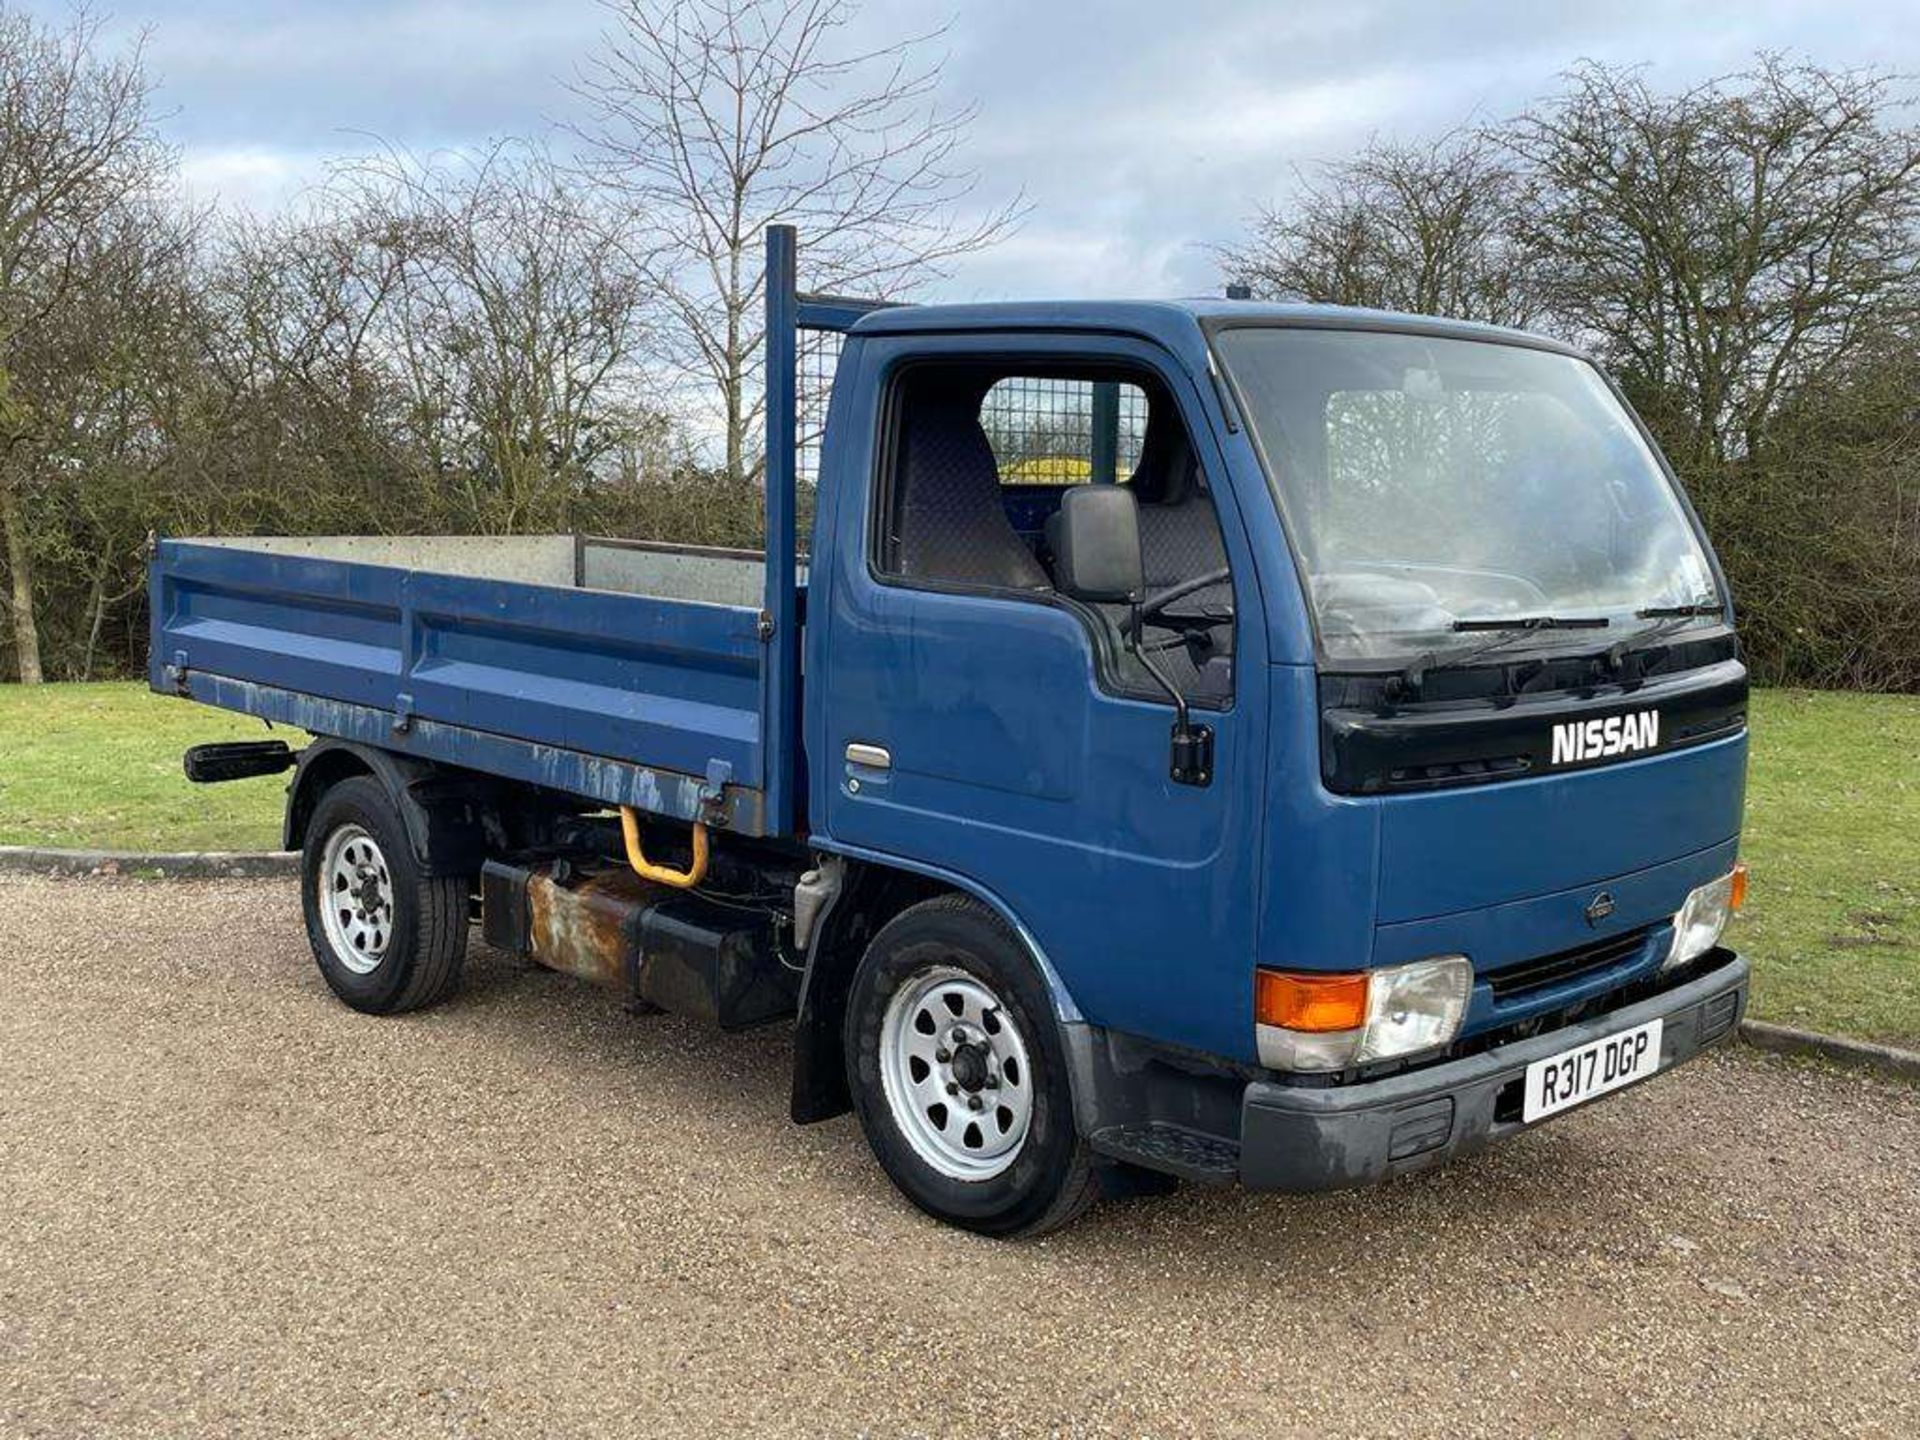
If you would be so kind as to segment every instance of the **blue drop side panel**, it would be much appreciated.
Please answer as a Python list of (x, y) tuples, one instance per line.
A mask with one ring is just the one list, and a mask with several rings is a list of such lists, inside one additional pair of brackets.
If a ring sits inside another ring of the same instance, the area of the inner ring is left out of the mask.
[(189, 674), (242, 683), (209, 691), (210, 702), (260, 713), (248, 700), (252, 686), (413, 719), (458, 753), (433, 756), (496, 774), (549, 773), (546, 764), (502, 766), (500, 744), (454, 745), (454, 731), (474, 732), (497, 742), (704, 778), (718, 761), (734, 786), (758, 790), (764, 779), (762, 647), (753, 610), (548, 587), (170, 541), (161, 543), (153, 565), (153, 687), (174, 690), (168, 668), (183, 659)]

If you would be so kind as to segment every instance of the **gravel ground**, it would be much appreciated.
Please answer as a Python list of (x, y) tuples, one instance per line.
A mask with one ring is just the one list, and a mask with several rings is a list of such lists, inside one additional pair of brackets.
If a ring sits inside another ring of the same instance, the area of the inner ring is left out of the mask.
[(629, 1017), (601, 994), (478, 950), (463, 994), (439, 1011), (394, 1021), (359, 1018), (334, 1002), (312, 968), (286, 883), (0, 880), (0, 1435), (763, 1434), (1920, 1434), (1920, 1091), (1748, 1054), (1721, 1054), (1448, 1170), (1371, 1193), (1315, 1199), (1204, 1192), (1103, 1207), (1070, 1232), (1026, 1245), (991, 1244), (936, 1227), (896, 1199), (849, 1119), (800, 1130), (785, 1121), (787, 1045), (780, 1031), (718, 1037), (669, 1017)]

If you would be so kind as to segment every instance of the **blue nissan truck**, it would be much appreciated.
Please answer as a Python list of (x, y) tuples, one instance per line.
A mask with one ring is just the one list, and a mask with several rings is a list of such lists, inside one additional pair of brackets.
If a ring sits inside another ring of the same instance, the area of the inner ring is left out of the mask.
[[(354, 1010), (393, 1015), (449, 995), (476, 927), (487, 945), (611, 987), (634, 1009), (793, 1029), (792, 1118), (856, 1113), (880, 1166), (916, 1206), (990, 1236), (1033, 1234), (1067, 1222), (1095, 1198), (1189, 1181), (1302, 1191), (1369, 1184), (1435, 1165), (1680, 1064), (1736, 1031), (1749, 969), (1721, 940), (1746, 884), (1739, 859), (1749, 693), (1725, 581), (1696, 514), (1641, 423), (1596, 364), (1562, 343), (1519, 332), (1413, 316), (1238, 301), (893, 306), (798, 291), (793, 231), (768, 231), (765, 554), (562, 536), (162, 540), (151, 563), (152, 686), (309, 733), (297, 752), (278, 740), (195, 747), (185, 764), (196, 781), (291, 771), (284, 834), (301, 853), (305, 925), (324, 981)], [(831, 394), (808, 379), (832, 354)], [(797, 523), (811, 485), (811, 543)]]

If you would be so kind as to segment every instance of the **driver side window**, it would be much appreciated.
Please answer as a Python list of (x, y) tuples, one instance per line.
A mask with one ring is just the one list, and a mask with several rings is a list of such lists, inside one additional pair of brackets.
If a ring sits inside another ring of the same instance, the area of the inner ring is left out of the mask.
[[(879, 575), (907, 585), (995, 592), (1013, 599), (1056, 599), (1047, 525), (1067, 490), (1084, 483), (1128, 485), (1138, 503), (1147, 599), (1188, 587), (1147, 615), (1141, 644), (1192, 704), (1220, 707), (1233, 696), (1232, 585), (1222, 576), (1228, 565), (1215, 504), (1175, 400), (1156, 376), (1108, 368), (967, 363), (909, 365), (892, 382), (890, 442), (882, 466), (874, 563)], [(1102, 605), (1104, 668), (1123, 692), (1157, 699), (1163, 694), (1120, 642), (1127, 607)]]

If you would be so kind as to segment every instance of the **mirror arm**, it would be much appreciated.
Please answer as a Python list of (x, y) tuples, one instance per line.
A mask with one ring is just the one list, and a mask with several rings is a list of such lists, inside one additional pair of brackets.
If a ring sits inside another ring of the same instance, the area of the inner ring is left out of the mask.
[(1176, 711), (1176, 731), (1183, 734), (1191, 731), (1190, 716), (1186, 699), (1147, 652), (1140, 645), (1142, 607), (1139, 595), (1129, 596), (1130, 614), (1129, 628), (1124, 638), (1127, 649), (1168, 696)]
[(1140, 644), (1142, 608), (1138, 591), (1128, 597), (1130, 619), (1127, 632), (1123, 638), (1125, 646), (1172, 701), (1176, 714), (1172, 735), (1170, 776), (1177, 783), (1204, 787), (1211, 780), (1213, 731), (1209, 727), (1192, 725), (1187, 699)]

